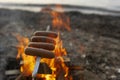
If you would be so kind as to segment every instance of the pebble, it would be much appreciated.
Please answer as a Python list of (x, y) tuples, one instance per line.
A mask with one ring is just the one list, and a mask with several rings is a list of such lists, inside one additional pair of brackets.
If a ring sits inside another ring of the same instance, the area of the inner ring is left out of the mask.
[(110, 78), (113, 79), (117, 78), (117, 76), (115, 75), (111, 75)]
[(82, 54), (81, 56), (82, 58), (86, 58), (86, 54)]
[(117, 72), (120, 73), (120, 68), (119, 69), (118, 67)]

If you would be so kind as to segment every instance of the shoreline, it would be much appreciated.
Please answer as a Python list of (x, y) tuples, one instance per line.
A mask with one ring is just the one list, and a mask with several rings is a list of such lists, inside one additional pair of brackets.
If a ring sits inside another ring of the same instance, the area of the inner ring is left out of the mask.
[(77, 11), (82, 13), (85, 14), (83, 13), (88, 14), (93, 14), (104, 15), (119, 16), (120, 16), (120, 11), (116, 11), (102, 8), (97, 8), (93, 7), (81, 6), (69, 5), (65, 5), (61, 4), (63, 5), (59, 4), (17, 4), (9, 3), (11, 4), (5, 3), (0, 3), (0, 9), (2, 9), (3, 7), (3, 9), (18, 10), (22, 10), (35, 12), (39, 12), (43, 7), (47, 7), (48, 6), (53, 9), (54, 9), (56, 5), (61, 5), (63, 8), (65, 12), (73, 11)]
[(1, 8), (8, 9), (17, 10), (15, 9), (20, 10), (24, 10), (36, 12), (40, 11), (43, 7), (47, 7), (48, 6), (54, 9), (56, 5), (61, 5), (63, 7), (64, 11), (77, 11), (87, 14), (94, 14), (107, 15), (120, 16), (120, 11), (113, 10), (101, 8), (93, 7), (83, 6), (71, 5), (57, 4), (19, 4), (15, 3), (17, 4), (11, 3), (0, 3), (0, 10)]

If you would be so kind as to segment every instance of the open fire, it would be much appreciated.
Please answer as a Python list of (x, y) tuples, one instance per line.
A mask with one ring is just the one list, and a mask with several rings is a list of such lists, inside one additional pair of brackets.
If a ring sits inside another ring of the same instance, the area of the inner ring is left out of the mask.
[[(6, 7), (5, 9), (1, 8), (0, 13), (1, 11), (0, 17), (1, 15), (0, 21), (1, 19), (0, 26), (1, 24), (0, 35), (1, 39), (0, 40), (1, 41), (0, 46), (0, 60), (1, 64), (0, 69), (1, 71), (0, 76), (1, 80), (32, 80), (32, 75), (31, 75), (33, 70), (32, 66), (35, 66), (36, 58), (37, 57), (29, 56), (21, 53), (24, 53), (24, 49), (28, 42), (31, 43), (28, 38), (22, 36), (24, 33), (26, 36), (30, 36), (31, 32), (37, 30), (45, 30), (47, 25), (48, 25), (52, 26), (51, 31), (55, 31), (57, 32), (57, 29), (67, 29), (65, 26), (61, 25), (61, 26), (58, 24), (59, 27), (58, 27), (52, 24), (56, 22), (62, 21), (67, 23), (67, 19), (63, 19), (67, 17), (60, 17), (66, 14), (70, 17), (70, 24), (72, 27), (71, 32), (68, 32), (64, 30), (59, 32), (58, 34), (62, 34), (61, 38), (64, 42), (64, 44), (68, 52), (67, 56), (56, 55), (59, 57), (55, 57), (55, 54), (52, 52), (55, 58), (54, 57), (55, 60), (50, 59), (51, 63), (47, 62), (48, 59), (45, 61), (42, 60), (38, 69), (38, 74), (40, 74), (40, 75), (36, 76), (35, 77), (36, 80), (44, 80), (47, 78), (53, 79), (51, 78), (51, 74), (53, 78), (57, 80), (61, 80), (62, 76), (64, 80), (71, 75), (72, 79), (75, 80), (114, 80), (118, 80), (120, 79), (119, 62), (120, 60), (118, 56), (119, 56), (120, 47), (119, 40), (119, 35), (120, 29), (119, 24), (120, 18), (113, 15), (105, 15), (91, 14), (87, 14), (79, 12), (82, 8), (86, 10), (86, 7), (67, 5), (62, 5), (67, 8), (66, 9), (67, 11), (63, 13), (64, 12), (57, 12), (57, 10), (54, 10), (54, 4), (51, 4), (49, 8), (52, 6), (52, 9), (48, 9), (48, 10), (44, 8), (45, 12), (35, 12), (24, 10), (26, 11), (19, 9), (9, 9)], [(38, 9), (35, 7), (40, 5), (32, 5), (26, 4), (28, 5), (23, 8), (32, 7), (29, 9)], [(63, 69), (65, 68), (61, 64), (61, 63), (65, 63), (67, 65), (67, 69)], [(16, 61), (16, 53), (17, 47), (19, 50), (18, 55)], [(18, 34), (13, 34), (17, 37), (18, 41), (16, 41), (15, 37), (11, 34), (14, 33), (20, 33)], [(47, 63), (49, 63), (49, 66), (53, 65), (52, 69), (49, 68)], [(51, 15), (53, 11), (56, 16)], [(66, 58), (67, 58), (71, 59), (67, 61)], [(68, 11), (68, 9), (70, 9), (73, 11)], [(57, 21), (57, 19), (59, 15), (59, 19)], [(16, 43), (19, 42), (18, 46)], [(42, 75), (41, 74), (45, 74), (45, 76)], [(43, 46), (38, 46), (41, 47), (45, 47)], [(38, 54), (40, 53), (36, 53), (34, 54)], [(33, 61), (32, 59), (28, 58), (33, 58)], [(54, 74), (54, 78), (53, 76), (52, 74)], [(90, 9), (89, 6), (88, 9)]]
[[(40, 78), (44, 78), (44, 80), (58, 80), (59, 76), (62, 75), (65, 80), (72, 80), (72, 78), (68, 75), (69, 71), (69, 68), (65, 65), (64, 61), (63, 56), (67, 55), (67, 53), (65, 49), (66, 48), (63, 48), (62, 44), (62, 40), (60, 38), (60, 32), (58, 32), (58, 37), (54, 39), (56, 42), (55, 49), (53, 51), (55, 54), (55, 58), (52, 59), (42, 58), (40, 62), (47, 63), (47, 64), (50, 68), (52, 70), (52, 74), (38, 74), (37, 77)], [(18, 47), (18, 53), (17, 58), (18, 58), (22, 57), (23, 63), (20, 70), (24, 75), (25, 76), (31, 76), (34, 68), (36, 57), (32, 56), (26, 55), (24, 52), (25, 47), (27, 47), (29, 40), (29, 39), (18, 34), (14, 34), (19, 42)], [(58, 30), (62, 28), (63, 27), (69, 31), (71, 30), (69, 24), (70, 22), (68, 17), (66, 16), (65, 15), (65, 14), (57, 12), (57, 11), (52, 10), (50, 13), (53, 19), (52, 22), (53, 27), (57, 27)], [(62, 7), (58, 6), (56, 7), (62, 10)]]
[(25, 47), (28, 45), (29, 41), (30, 40), (26, 37), (24, 37), (19, 34), (14, 34), (14, 37), (15, 35), (19, 43), (17, 47), (18, 49), (17, 59), (22, 58), (23, 62), (22, 60), (22, 65), (20, 69), (21, 72), (26, 76), (27, 76), (31, 75), (34, 68), (35, 58), (36, 57), (30, 56), (25, 54), (24, 51)]
[(50, 13), (53, 18), (52, 23), (53, 27), (59, 29), (64, 29), (64, 28), (68, 30), (69, 31), (71, 31), (70, 25), (70, 21), (69, 17), (64, 14), (64, 10), (63, 10), (62, 6), (58, 5), (55, 7), (55, 10), (52, 10)]

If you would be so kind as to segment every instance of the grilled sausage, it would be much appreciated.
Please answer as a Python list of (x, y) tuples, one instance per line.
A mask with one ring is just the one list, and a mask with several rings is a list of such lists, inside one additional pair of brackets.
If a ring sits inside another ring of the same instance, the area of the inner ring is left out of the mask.
[(28, 46), (25, 50), (25, 54), (34, 56), (38, 56), (44, 58), (54, 58), (55, 56), (53, 52), (51, 51), (47, 51), (49, 50), (35, 48), (29, 47)]
[(55, 38), (59, 35), (55, 32), (47, 31), (46, 32), (44, 31), (36, 31), (36, 33), (35, 31), (33, 35), (36, 36), (45, 36), (53, 38)]
[(54, 39), (48, 37), (42, 36), (33, 36), (31, 39), (32, 42), (40, 42), (51, 43), (55, 44), (56, 43)]
[(30, 42), (28, 45), (29, 47), (40, 48), (48, 50), (54, 50), (55, 47), (54, 44), (48, 43), (34, 42)]

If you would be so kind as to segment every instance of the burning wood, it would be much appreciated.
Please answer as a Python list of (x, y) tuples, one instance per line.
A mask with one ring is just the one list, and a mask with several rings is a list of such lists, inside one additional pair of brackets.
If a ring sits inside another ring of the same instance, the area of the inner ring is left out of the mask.
[(40, 63), (39, 69), (38, 70), (38, 74), (52, 74), (52, 71), (49, 66), (45, 63)]

